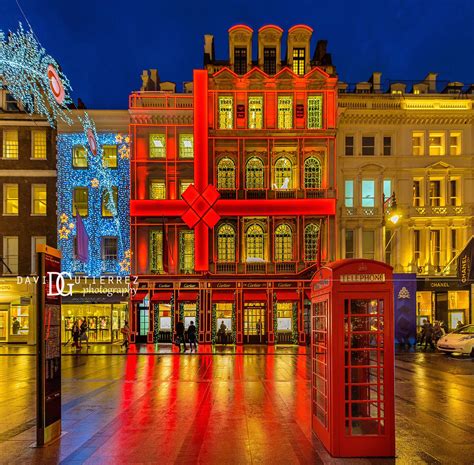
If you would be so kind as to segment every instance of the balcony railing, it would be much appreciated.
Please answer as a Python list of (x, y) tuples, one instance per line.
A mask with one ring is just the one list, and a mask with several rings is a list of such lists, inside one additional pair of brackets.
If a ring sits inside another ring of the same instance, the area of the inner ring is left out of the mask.
[(136, 109), (191, 109), (193, 108), (193, 95), (179, 95), (162, 92), (141, 92), (131, 94), (129, 98), (129, 109)]
[(287, 199), (296, 198), (297, 196), (297, 191), (293, 189), (281, 189), (279, 190), (275, 190), (275, 197), (278, 199)]
[(461, 216), (469, 214), (468, 209), (470, 208), (463, 206), (418, 206), (416, 207), (411, 207), (409, 212), (410, 216)]
[(245, 198), (248, 199), (266, 199), (267, 195), (267, 190), (265, 189), (245, 189)]
[(222, 199), (235, 199), (237, 196), (237, 192), (239, 192), (235, 189), (218, 189), (219, 192)]
[(276, 263), (275, 264), (275, 269), (276, 273), (295, 273), (296, 271), (296, 262), (278, 262)]
[(236, 263), (234, 262), (225, 263), (221, 262), (217, 262), (216, 265), (216, 271), (219, 273), (236, 273)]
[(262, 273), (265, 274), (267, 270), (267, 263), (265, 262), (257, 262), (253, 263), (245, 263), (245, 270), (247, 274), (258, 274)]
[(305, 189), (305, 197), (308, 198), (326, 198), (328, 193), (328, 189), (315, 188), (313, 189)]

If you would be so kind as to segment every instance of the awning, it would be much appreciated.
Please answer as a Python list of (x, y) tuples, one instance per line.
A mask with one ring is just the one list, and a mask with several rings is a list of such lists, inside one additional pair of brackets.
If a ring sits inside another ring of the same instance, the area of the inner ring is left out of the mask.
[(286, 301), (298, 301), (299, 299), (299, 295), (297, 291), (293, 290), (278, 290), (277, 289), (276, 294), (277, 301), (281, 302)]
[(182, 302), (183, 301), (190, 301), (194, 302), (197, 301), (198, 296), (198, 292), (196, 291), (180, 291), (177, 300)]
[(155, 291), (151, 299), (152, 302), (169, 302), (172, 296), (172, 291)]
[(214, 291), (212, 294), (212, 301), (215, 302), (233, 302), (234, 300), (234, 292), (232, 291)]
[(147, 295), (148, 294), (148, 290), (138, 290), (135, 295), (132, 296), (130, 300), (135, 303), (142, 302)]
[(245, 291), (244, 294), (244, 301), (248, 302), (251, 301), (266, 301), (267, 299), (267, 292), (265, 291)]

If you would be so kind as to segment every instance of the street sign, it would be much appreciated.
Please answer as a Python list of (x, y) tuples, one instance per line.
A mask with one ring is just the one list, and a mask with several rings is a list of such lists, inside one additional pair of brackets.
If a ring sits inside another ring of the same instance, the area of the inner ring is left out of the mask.
[(60, 270), (61, 252), (43, 244), (38, 244), (37, 249), (39, 277), (37, 287), (37, 425), (37, 446), (42, 446), (58, 438), (61, 433), (61, 333), (60, 329), (61, 315), (61, 299), (60, 292), (57, 292), (57, 277)]

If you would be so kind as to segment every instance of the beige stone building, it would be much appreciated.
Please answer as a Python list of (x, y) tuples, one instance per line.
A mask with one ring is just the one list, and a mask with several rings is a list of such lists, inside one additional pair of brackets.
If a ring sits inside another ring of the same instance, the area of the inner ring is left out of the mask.
[[(338, 109), (339, 113), (337, 142), (339, 249), (340, 257), (366, 257), (389, 262), (397, 273), (417, 273), (417, 317), (419, 322), (425, 317), (435, 320), (443, 320), (451, 329), (460, 318), (463, 322), (472, 322), (471, 289), (460, 286), (456, 273), (456, 257), (473, 234), (474, 185), (473, 88), (458, 82), (436, 83), (436, 74), (430, 72), (424, 81), (417, 83), (391, 83), (387, 89), (382, 89), (380, 73), (374, 73), (369, 81), (350, 86), (343, 82), (339, 82)], [(388, 218), (394, 213), (393, 194), (395, 194), (397, 212), (402, 215), (395, 225)]]

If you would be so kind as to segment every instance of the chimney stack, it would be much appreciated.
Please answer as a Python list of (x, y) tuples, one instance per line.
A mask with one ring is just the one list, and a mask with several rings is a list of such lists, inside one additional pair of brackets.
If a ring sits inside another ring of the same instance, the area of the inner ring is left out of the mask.
[(381, 88), (381, 77), (382, 73), (380, 72), (373, 72), (371, 77), (368, 81), (372, 83), (372, 92), (375, 93), (380, 93), (382, 89)]
[(204, 64), (208, 64), (213, 62), (214, 60), (214, 36), (210, 34), (205, 34), (204, 37)]
[(436, 93), (436, 81), (438, 73), (435, 73), (431, 72), (425, 77), (424, 81), (427, 85), (428, 84), (429, 93)]
[(157, 69), (150, 69), (150, 87), (153, 87), (149, 90), (153, 90), (154, 91), (159, 90), (159, 78)]

